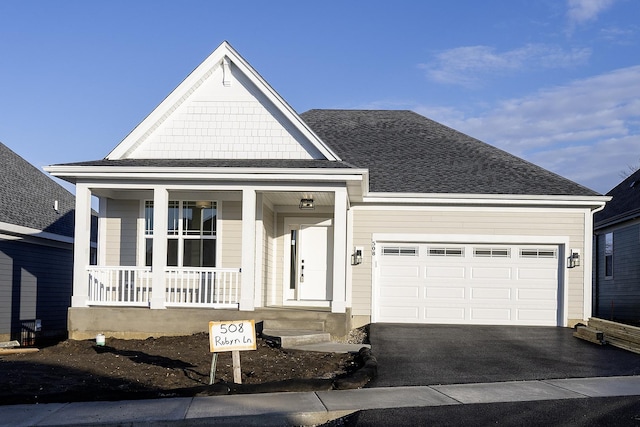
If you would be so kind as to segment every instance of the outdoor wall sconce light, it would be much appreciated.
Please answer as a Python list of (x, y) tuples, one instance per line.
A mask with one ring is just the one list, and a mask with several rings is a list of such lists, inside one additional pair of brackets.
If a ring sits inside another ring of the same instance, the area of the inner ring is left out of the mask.
[(568, 268), (580, 267), (580, 251), (576, 249), (570, 249), (570, 255), (568, 258), (568, 264), (567, 262)]
[(362, 263), (363, 261), (363, 248), (361, 247), (355, 247), (354, 250), (353, 254), (351, 256), (351, 265), (358, 265)]
[(312, 210), (315, 208), (314, 204), (314, 200), (310, 198), (304, 198), (300, 200), (299, 209), (304, 210)]

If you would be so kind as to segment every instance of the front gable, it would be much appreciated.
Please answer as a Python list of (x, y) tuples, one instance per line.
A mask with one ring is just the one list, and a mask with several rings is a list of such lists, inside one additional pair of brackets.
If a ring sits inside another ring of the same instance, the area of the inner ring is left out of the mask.
[(311, 130), (294, 111), (227, 42), (223, 43), (197, 68), (106, 157), (110, 160), (135, 159), (312, 159), (340, 160)]

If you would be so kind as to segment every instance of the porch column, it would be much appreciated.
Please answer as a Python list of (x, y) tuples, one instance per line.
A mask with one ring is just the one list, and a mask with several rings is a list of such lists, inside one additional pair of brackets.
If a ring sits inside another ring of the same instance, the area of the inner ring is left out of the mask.
[(263, 307), (263, 271), (264, 267), (263, 263), (264, 257), (264, 245), (263, 200), (263, 193), (256, 194), (256, 214), (255, 247), (255, 264), (254, 297), (254, 307)]
[(154, 223), (153, 232), (152, 276), (152, 297), (150, 301), (150, 309), (165, 309), (165, 270), (167, 258), (167, 234), (168, 212), (168, 192), (166, 188), (162, 187), (154, 188), (154, 198), (153, 221)]
[(92, 208), (91, 205), (91, 192), (86, 184), (76, 183), (75, 210), (74, 249), (73, 285), (72, 307), (87, 307), (89, 282), (89, 277), (87, 268), (90, 264), (91, 217)]
[(334, 217), (334, 230), (333, 291), (331, 305), (331, 311), (335, 313), (346, 313), (346, 272), (347, 252), (346, 248), (347, 236), (347, 204), (348, 198), (346, 189), (340, 189), (335, 191)]
[(256, 191), (253, 189), (243, 189), (242, 210), (242, 236), (241, 285), (239, 307), (240, 311), (251, 311), (255, 310), (254, 301), (255, 263), (256, 225)]
[(103, 196), (102, 195), (99, 199), (98, 233), (97, 261), (97, 265), (102, 266), (107, 266), (107, 257), (105, 245), (107, 241), (107, 224), (108, 198)]

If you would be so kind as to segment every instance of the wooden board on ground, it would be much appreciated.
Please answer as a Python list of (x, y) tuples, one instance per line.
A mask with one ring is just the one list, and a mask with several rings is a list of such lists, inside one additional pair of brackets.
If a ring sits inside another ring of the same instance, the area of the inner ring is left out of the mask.
[(576, 330), (573, 334), (573, 336), (587, 341), (601, 345), (605, 344), (604, 335), (601, 331), (585, 326), (578, 326)]

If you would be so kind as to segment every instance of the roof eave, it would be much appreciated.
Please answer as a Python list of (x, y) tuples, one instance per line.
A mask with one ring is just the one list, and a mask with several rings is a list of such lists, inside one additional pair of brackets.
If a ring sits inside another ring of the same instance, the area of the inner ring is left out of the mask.
[(541, 205), (562, 206), (577, 206), (594, 209), (602, 207), (607, 201), (611, 200), (611, 196), (551, 195), (486, 194), (440, 193), (388, 193), (372, 192), (363, 196), (363, 202), (368, 203), (388, 203), (425, 204), (436, 205), (440, 204), (455, 205), (512, 205), (537, 206)]
[(229, 180), (298, 180), (307, 181), (311, 180), (330, 181), (344, 180), (351, 181), (364, 181), (368, 175), (368, 171), (364, 169), (340, 168), (274, 168), (220, 167), (144, 167), (122, 166), (76, 166), (54, 165), (43, 168), (50, 174), (73, 183), (84, 180), (141, 179), (157, 179), (165, 181), (176, 180), (208, 179)]

